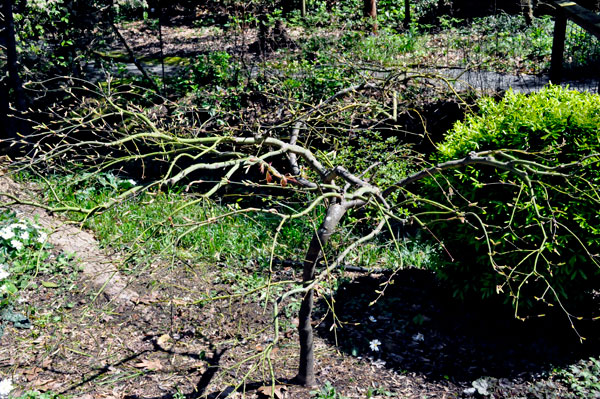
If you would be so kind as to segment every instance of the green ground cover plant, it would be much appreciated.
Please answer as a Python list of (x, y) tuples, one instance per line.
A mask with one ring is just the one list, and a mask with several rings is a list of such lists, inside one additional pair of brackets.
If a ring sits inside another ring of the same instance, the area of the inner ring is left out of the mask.
[(340, 394), (332, 384), (328, 381), (326, 381), (319, 391), (312, 391), (311, 394), (314, 399), (346, 399), (346, 397)]
[(560, 378), (570, 385), (576, 398), (588, 398), (600, 396), (600, 361), (593, 357), (591, 357), (586, 360), (582, 360), (576, 364), (570, 366), (566, 369), (560, 370), (556, 373)]
[(9, 306), (18, 298), (18, 292), (31, 283), (31, 278), (43, 268), (49, 254), (45, 249), (47, 237), (47, 233), (40, 226), (29, 220), (20, 218), (13, 212), (3, 209), (0, 213), (0, 311)]

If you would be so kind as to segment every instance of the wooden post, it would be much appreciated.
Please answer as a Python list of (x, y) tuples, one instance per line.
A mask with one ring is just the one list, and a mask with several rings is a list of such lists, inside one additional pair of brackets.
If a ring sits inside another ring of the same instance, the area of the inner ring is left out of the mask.
[[(589, 33), (600, 39), (600, 16), (572, 1), (558, 0), (548, 0), (551, 5), (555, 8), (555, 22), (554, 37), (551, 63), (550, 78), (553, 83), (561, 82), (562, 74), (562, 67), (564, 54), (567, 18), (584, 29)], [(600, 93), (600, 84), (598, 90)]]
[(566, 33), (567, 19), (565, 13), (559, 8), (557, 11), (555, 18), (555, 22), (551, 61), (550, 76), (551, 83), (559, 83), (562, 77), (562, 68), (564, 53)]

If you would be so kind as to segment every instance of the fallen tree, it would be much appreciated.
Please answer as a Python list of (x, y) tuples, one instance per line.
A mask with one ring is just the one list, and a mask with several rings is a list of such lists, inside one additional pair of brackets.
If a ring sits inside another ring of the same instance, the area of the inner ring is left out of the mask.
[[(229, 187), (248, 192), (258, 189), (288, 190), (303, 199), (303, 206), (238, 208), (237, 212), (255, 211), (276, 215), (280, 221), (274, 235), (270, 263), (272, 269), (278, 236), (283, 226), (292, 220), (304, 217), (322, 205), (325, 212), (307, 247), (303, 261), (302, 286), (289, 289), (273, 299), (274, 338), (260, 354), (248, 357), (266, 362), (273, 382), (277, 379), (269, 358), (279, 342), (280, 304), (291, 296), (300, 295), (302, 299), (299, 317), (300, 362), (296, 382), (308, 386), (316, 386), (312, 318), (315, 289), (340, 266), (349, 253), (386, 231), (392, 231), (391, 223), (412, 223), (433, 229), (440, 220), (471, 227), (480, 240), (479, 252), (485, 253), (488, 261), (487, 271), (500, 279), (498, 295), (505, 287), (517, 310), (523, 295), (521, 288), (530, 281), (544, 288), (542, 299), (548, 304), (561, 306), (572, 325), (576, 317), (550, 275), (556, 266), (546, 254), (555, 250), (560, 252), (566, 235), (580, 243), (580, 253), (596, 272), (585, 277), (597, 282), (598, 264), (595, 245), (592, 239), (555, 222), (552, 214), (565, 198), (582, 206), (598, 208), (597, 175), (591, 174), (599, 162), (598, 143), (591, 140), (569, 153), (536, 148), (495, 146), (493, 141), (480, 148), (475, 138), (447, 157), (429, 157), (416, 153), (408, 146), (399, 146), (403, 151), (390, 152), (389, 165), (373, 161), (361, 170), (351, 170), (346, 164), (336, 164), (334, 156), (327, 156), (317, 143), (302, 136), (326, 122), (326, 118), (354, 109), (369, 107), (358, 100), (360, 94), (375, 90), (379, 93), (386, 91), (375, 84), (360, 84), (340, 91), (316, 105), (296, 109), (277, 125), (263, 125), (250, 129), (221, 127), (211, 119), (199, 126), (182, 124), (174, 116), (167, 122), (158, 120), (148, 111), (135, 106), (118, 92), (71, 92), (81, 105), (57, 116), (57, 124), (38, 126), (38, 133), (29, 138), (35, 142), (28, 157), (15, 166), (39, 171), (85, 170), (92, 176), (100, 172), (135, 168), (153, 174), (143, 185), (136, 185), (103, 203), (84, 208), (66, 206), (49, 208), (54, 211), (79, 212), (88, 218), (143, 192), (181, 185), (204, 199), (213, 197)], [(478, 203), (471, 194), (477, 190), (463, 193), (452, 178), (454, 171), (469, 171), (479, 177), (486, 175), (485, 184), (502, 184), (519, 194), (506, 196), (509, 206), (529, 214), (525, 224), (514, 224), (514, 215), (502, 213), (486, 221), (486, 204)], [(327, 245), (350, 211), (360, 210), (368, 214), (361, 237), (331, 252)], [(502, 262), (504, 254), (495, 250), (497, 244), (489, 233), (493, 230), (509, 231), (513, 234), (511, 254), (522, 260), (511, 264)], [(191, 223), (188, 233), (198, 226), (215, 221), (198, 220)], [(467, 206), (460, 207), (453, 203), (454, 195), (464, 199)], [(589, 215), (585, 223), (596, 225), (597, 212)], [(565, 192), (565, 197), (553, 197), (549, 192)], [(535, 129), (531, 141), (538, 135)], [(13, 204), (20, 200), (12, 196)], [(589, 134), (598, 134), (597, 128)]]

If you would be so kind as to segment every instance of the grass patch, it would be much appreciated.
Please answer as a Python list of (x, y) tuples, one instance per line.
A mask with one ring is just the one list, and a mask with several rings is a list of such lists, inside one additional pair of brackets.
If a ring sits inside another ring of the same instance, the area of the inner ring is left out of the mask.
[[(272, 249), (275, 259), (283, 260), (287, 259), (302, 260), (312, 234), (320, 222), (324, 209), (320, 206), (308, 218), (291, 220), (282, 227), (277, 237), (277, 243), (273, 251), (273, 242), (280, 217), (270, 213), (243, 211), (237, 204), (219, 205), (210, 200), (177, 190), (163, 191), (149, 190), (87, 218), (78, 213), (69, 213), (69, 218), (82, 222), (84, 227), (92, 229), (103, 246), (108, 246), (131, 253), (136, 262), (127, 262), (123, 272), (133, 273), (138, 267), (158, 257), (165, 259), (178, 258), (196, 263), (209, 264), (219, 263), (246, 268), (253, 263), (259, 266), (257, 271), (267, 271)], [(65, 206), (92, 208), (110, 199), (137, 184), (134, 180), (119, 177), (112, 173), (82, 174), (66, 176), (53, 175), (42, 181), (36, 180), (47, 194), (45, 201), (54, 206)], [(349, 258), (353, 265), (366, 267), (395, 268), (405, 265), (425, 267), (435, 259), (437, 249), (419, 240), (398, 240), (398, 247), (388, 238), (383, 237), (361, 247)], [(344, 245), (353, 241), (360, 232), (351, 225), (344, 227), (332, 240), (332, 251), (327, 256), (333, 256)]]

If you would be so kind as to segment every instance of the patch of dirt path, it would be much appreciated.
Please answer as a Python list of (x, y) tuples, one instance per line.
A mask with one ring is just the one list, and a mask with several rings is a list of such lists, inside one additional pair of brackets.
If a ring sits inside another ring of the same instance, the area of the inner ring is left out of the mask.
[[(119, 262), (119, 255), (100, 249), (97, 241), (91, 233), (68, 223), (61, 218), (53, 215), (41, 208), (29, 205), (15, 204), (9, 207), (18, 213), (20, 217), (34, 220), (48, 232), (48, 243), (65, 253), (74, 254), (89, 285), (104, 295), (108, 300), (123, 303), (135, 301), (139, 296), (136, 292), (129, 288), (129, 284), (126, 280), (118, 271), (116, 266)], [(35, 187), (30, 184), (19, 184), (3, 174), (0, 178), (0, 193), (10, 194), (22, 201), (35, 201)], [(11, 200), (0, 195), (0, 204)]]

